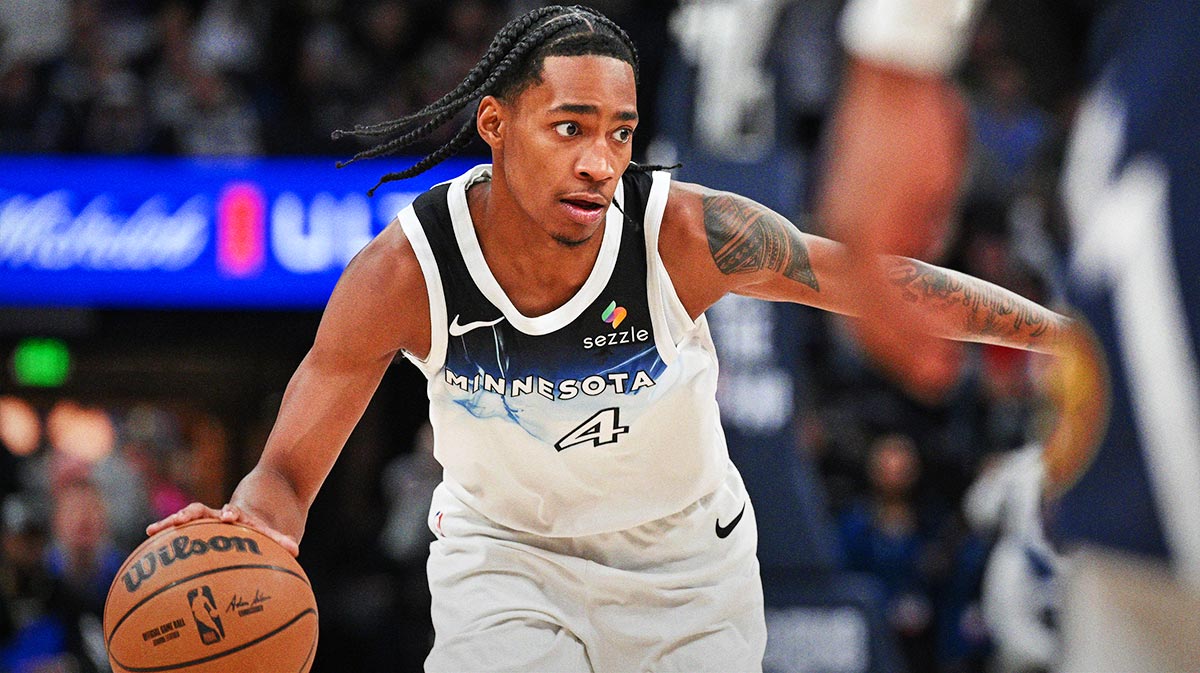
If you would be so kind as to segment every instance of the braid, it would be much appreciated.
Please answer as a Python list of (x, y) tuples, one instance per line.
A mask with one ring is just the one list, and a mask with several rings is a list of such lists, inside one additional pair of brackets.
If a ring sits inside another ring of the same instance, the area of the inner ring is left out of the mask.
[[(594, 53), (611, 56), (629, 62), (637, 76), (637, 51), (627, 34), (617, 25), (597, 11), (583, 7), (550, 6), (533, 10), (509, 22), (497, 34), (481, 59), (455, 88), (417, 112), (387, 122), (355, 125), (351, 130), (335, 130), (331, 135), (334, 140), (347, 136), (365, 137), (396, 136), (357, 153), (347, 161), (337, 163), (338, 169), (356, 161), (391, 154), (420, 140), (442, 126), (483, 95), (494, 95), (502, 98), (519, 93), (529, 82), (540, 81), (541, 60), (548, 55), (578, 55)], [(472, 118), (464, 122), (452, 139), (404, 171), (388, 173), (367, 194), (372, 194), (381, 184), (418, 175), (457, 153), (469, 145), (476, 120)], [(570, 42), (571, 36), (590, 34), (599, 41)], [(571, 35), (552, 39), (565, 31)], [(620, 47), (611, 42), (614, 36)], [(602, 43), (606, 35), (610, 42)], [(599, 31), (593, 22), (604, 29)], [(588, 30), (577, 30), (582, 25)]]
[(422, 173), (462, 150), (468, 145), (474, 130), (474, 120), (469, 118), (459, 129), (450, 141), (409, 168), (403, 171), (387, 173), (367, 192), (367, 196), (373, 196), (378, 187), (388, 182), (401, 180), (416, 176)]
[(363, 158), (372, 158), (388, 154), (398, 149), (418, 140), (441, 126), (452, 117), (459, 112), (460, 108), (447, 108), (420, 126), (394, 139), (357, 153), (349, 160), (337, 163), (335, 167), (340, 168)]
[(683, 163), (677, 163), (669, 165), (657, 164), (639, 164), (632, 161), (626, 170), (636, 173), (651, 173), (661, 171), (668, 171), (683, 167)]

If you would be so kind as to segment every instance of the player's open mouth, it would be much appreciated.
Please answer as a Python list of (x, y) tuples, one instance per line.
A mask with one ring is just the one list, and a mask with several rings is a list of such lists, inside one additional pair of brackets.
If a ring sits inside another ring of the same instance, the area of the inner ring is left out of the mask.
[(604, 208), (604, 204), (596, 202), (574, 199), (563, 199), (562, 202), (577, 208), (590, 212), (598, 211)]
[(608, 206), (604, 202), (575, 198), (559, 199), (571, 219), (581, 224), (588, 225), (595, 225), (603, 218)]

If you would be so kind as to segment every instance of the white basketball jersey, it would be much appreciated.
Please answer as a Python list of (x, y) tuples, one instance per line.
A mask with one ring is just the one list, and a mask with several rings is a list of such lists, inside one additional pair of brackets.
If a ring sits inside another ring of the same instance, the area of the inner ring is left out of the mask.
[(428, 289), (432, 329), (431, 350), (425, 362), (409, 356), (427, 377), (436, 457), (444, 467), (444, 482), (459, 499), (502, 526), (546, 536), (579, 536), (623, 530), (675, 513), (717, 488), (726, 474), (728, 455), (716, 403), (717, 360), (704, 316), (693, 322), (679, 300), (658, 253), (658, 235), (670, 185), (669, 173), (625, 173), (607, 214), (600, 251), (592, 272), (577, 294), (555, 310), (535, 318), (521, 314), (493, 276), (483, 256), (469, 212), (466, 191), (471, 182), (490, 177), (490, 165), (481, 165), (452, 181), (433, 188), (400, 213), (399, 220), (419, 260)]

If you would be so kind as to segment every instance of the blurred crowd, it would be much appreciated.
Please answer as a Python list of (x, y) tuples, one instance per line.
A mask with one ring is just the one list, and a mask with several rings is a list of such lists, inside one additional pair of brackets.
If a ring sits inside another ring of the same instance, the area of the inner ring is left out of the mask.
[[(349, 154), (354, 150), (329, 140), (331, 129), (390, 119), (417, 109), (457, 83), (508, 17), (534, 3), (497, 0), (298, 0), (286, 3), (245, 0), (0, 0), (0, 153), (223, 155)], [(970, 347), (948, 392), (916, 399), (879, 375), (854, 347), (840, 319), (818, 316), (802, 345), (811, 403), (796, 412), (796, 447), (820, 474), (842, 564), (879, 579), (903, 668), (915, 672), (1047, 670), (1055, 654), (1053, 583), (1061, 563), (1037, 532), (1038, 441), (1051, 421), (1039, 388), (1044, 359), (997, 347)], [(216, 504), (227, 495), (231, 447), (216, 421), (150, 404), (104, 408), (63, 400), (29, 401), (0, 397), (0, 673), (106, 670), (99, 619), (107, 587), (122, 559), (143, 539), (143, 526), (197, 498)], [(961, 211), (940, 262), (1049, 304), (1056, 299), (1065, 236), (1055, 198), (1058, 159), (1075, 102), (1072, 57), (1082, 28), (1036, 3), (998, 0), (984, 18), (961, 76), (972, 122), (972, 160)], [(324, 599), (322, 629), (381, 637), (401, 626), (416, 634), (379, 657), (394, 667), (363, 660), (356, 670), (403, 670), (417, 666), (428, 641), (422, 565), (428, 493), (439, 477), (423, 433), (392, 463), (377, 488), (390, 497), (373, 552), (385, 560), (342, 584), (350, 593)], [(608, 1), (591, 3), (634, 31), (652, 84), (666, 52), (643, 36), (663, 37), (672, 2)], [(812, 143), (832, 102), (839, 65), (828, 61), (824, 93), (789, 112), (794, 142)], [(643, 90), (644, 128), (639, 130), (639, 155), (652, 137), (654, 96)], [(373, 604), (388, 621), (370, 624), (361, 613)], [(431, 150), (447, 138), (436, 134), (411, 151)], [(836, 14), (837, 0), (810, 0), (808, 7), (824, 6)], [(401, 593), (379, 605), (380, 588)]]
[(0, 6), (0, 40), (4, 54), (0, 69), (0, 151), (225, 155), (333, 153), (328, 136), (333, 128), (397, 117), (448, 88), (473, 64), (507, 14), (503, 3), (486, 0), (444, 3), (435, 0), (352, 3), (335, 0), (307, 0), (291, 3), (238, 0), (5, 0)]
[(0, 670), (13, 673), (31, 671), (107, 671), (101, 620), (108, 588), (128, 553), (143, 541), (146, 523), (176, 511), (220, 481), (211, 471), (223, 462), (212, 459), (225, 451), (220, 430), (210, 419), (202, 420), (186, 435), (177, 414), (145, 403), (119, 411), (62, 399), (39, 407), (20, 397), (4, 396), (0, 398), (0, 540)]

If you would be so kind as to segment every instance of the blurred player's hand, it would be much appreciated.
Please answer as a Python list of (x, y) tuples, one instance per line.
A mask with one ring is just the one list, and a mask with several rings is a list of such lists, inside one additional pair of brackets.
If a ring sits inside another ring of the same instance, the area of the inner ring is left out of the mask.
[(866, 354), (886, 376), (900, 385), (908, 396), (927, 405), (935, 405), (943, 401), (959, 379), (965, 360), (965, 349), (962, 343), (936, 337), (908, 332), (887, 320), (853, 320), (851, 331)]
[(881, 254), (901, 255), (931, 261), (940, 256), (959, 194), (967, 152), (966, 106), (952, 83), (938, 76), (918, 75), (853, 58), (850, 63), (828, 143), (827, 160), (817, 208), (818, 219), (829, 236), (846, 244), (851, 250), (864, 312), (853, 330), (867, 354), (914, 397), (932, 403), (945, 395), (957, 379), (962, 360), (962, 345), (928, 335), (919, 312), (905, 303), (886, 302), (886, 271), (874, 261)]
[(259, 518), (231, 504), (226, 504), (220, 511), (198, 502), (193, 502), (182, 510), (148, 526), (146, 532), (148, 536), (152, 536), (166, 529), (179, 526), (192, 521), (203, 519), (216, 519), (225, 523), (238, 523), (254, 529), (266, 535), (279, 544), (294, 557), (299, 555), (298, 541), (290, 536), (281, 533), (269, 526)]
[(1085, 320), (1078, 319), (1064, 336), (1058, 356), (1049, 362), (1048, 369), (1040, 382), (1055, 411), (1054, 423), (1044, 444), (1043, 458), (1046, 470), (1046, 494), (1053, 497), (1069, 488), (1091, 464), (1109, 421), (1109, 408), (1111, 404), (1111, 385), (1109, 365), (1097, 337)]

